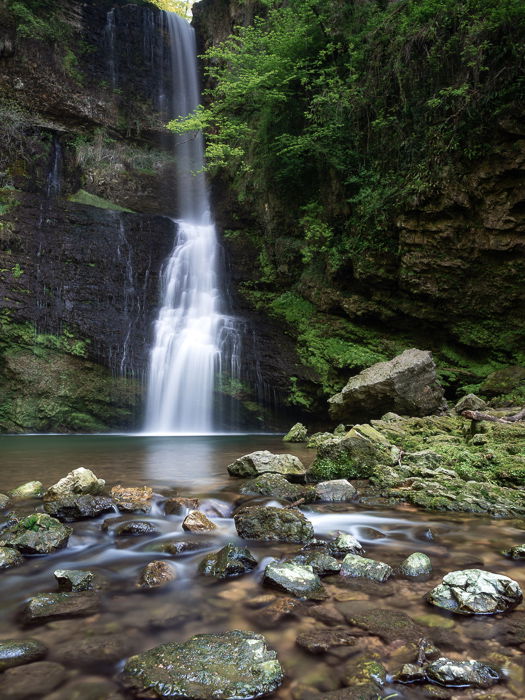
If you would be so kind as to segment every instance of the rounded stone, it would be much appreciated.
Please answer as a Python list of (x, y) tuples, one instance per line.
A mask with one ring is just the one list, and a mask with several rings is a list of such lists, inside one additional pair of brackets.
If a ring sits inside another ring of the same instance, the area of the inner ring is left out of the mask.
[(4, 640), (0, 642), (0, 672), (9, 668), (31, 663), (44, 658), (47, 652), (47, 648), (41, 641), (34, 639), (12, 639), (8, 640)]
[(416, 552), (407, 557), (400, 565), (400, 571), (404, 576), (415, 577), (431, 573), (432, 569), (431, 559), (425, 553)]

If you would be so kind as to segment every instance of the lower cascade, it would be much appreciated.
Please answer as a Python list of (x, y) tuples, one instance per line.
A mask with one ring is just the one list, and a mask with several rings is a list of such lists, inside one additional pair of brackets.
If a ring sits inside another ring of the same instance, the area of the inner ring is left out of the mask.
[[(206, 180), (203, 171), (203, 135), (197, 132), (192, 138), (178, 137), (175, 142), (177, 203), (181, 218), (173, 221), (176, 233), (174, 248), (162, 271), (161, 292), (161, 307), (155, 324), (154, 341), (150, 356), (145, 431), (151, 433), (208, 433), (217, 428), (213, 407), (214, 388), (217, 377), (224, 371), (234, 379), (239, 369), (239, 334), (236, 319), (224, 313), (225, 293), (221, 271), (221, 250), (211, 216)], [(171, 94), (168, 99), (162, 93), (158, 98), (169, 118), (185, 116), (197, 107), (200, 97), (197, 69), (194, 30), (187, 22), (174, 13), (162, 12), (164, 27), (169, 38), (171, 74)]]

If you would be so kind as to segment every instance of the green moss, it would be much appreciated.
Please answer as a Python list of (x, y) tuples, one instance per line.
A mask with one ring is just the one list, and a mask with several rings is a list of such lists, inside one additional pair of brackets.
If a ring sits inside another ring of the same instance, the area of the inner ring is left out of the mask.
[(81, 189), (74, 194), (68, 197), (69, 201), (80, 204), (110, 210), (125, 212), (134, 213), (132, 210), (125, 208), (98, 196)]

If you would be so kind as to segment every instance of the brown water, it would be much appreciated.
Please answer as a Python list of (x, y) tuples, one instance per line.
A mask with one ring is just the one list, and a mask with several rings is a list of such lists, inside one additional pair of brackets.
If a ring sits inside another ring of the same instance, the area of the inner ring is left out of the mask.
[[(294, 644), (298, 632), (326, 626), (313, 616), (319, 604), (302, 603), (292, 616), (274, 624), (266, 613), (251, 606), (251, 600), (267, 592), (278, 599), (284, 596), (261, 586), (262, 571), (269, 558), (298, 551), (297, 545), (247, 543), (259, 561), (257, 572), (223, 583), (197, 575), (197, 567), (205, 552), (217, 550), (227, 542), (247, 544), (237, 537), (231, 516), (241, 482), (227, 477), (226, 466), (238, 456), (257, 449), (294, 453), (309, 464), (314, 452), (299, 446), (284, 445), (278, 435), (163, 438), (134, 436), (0, 436), (0, 493), (35, 478), (49, 486), (75, 467), (89, 466), (110, 485), (152, 485), (156, 493), (154, 510), (147, 517), (159, 525), (163, 534), (157, 537), (117, 538), (101, 530), (101, 522), (114, 514), (76, 523), (68, 548), (50, 556), (29, 558), (21, 568), (1, 573), (0, 638), (40, 638), (50, 649), (48, 660), (60, 662), (67, 668), (67, 678), (54, 692), (33, 695), (51, 700), (100, 700), (110, 696), (87, 693), (88, 683), (115, 681), (125, 657), (168, 641), (181, 641), (197, 633), (242, 629), (262, 632), (276, 652), (286, 672), (285, 684), (271, 697), (287, 700), (309, 700), (341, 687), (347, 661), (374, 654), (393, 674), (407, 658), (404, 643), (382, 641), (377, 635), (362, 636), (357, 645), (323, 655), (311, 655)], [(507, 615), (470, 618), (454, 616), (427, 605), (423, 597), (448, 571), (476, 567), (511, 576), (525, 589), (525, 565), (504, 558), (499, 550), (525, 541), (524, 521), (494, 521), (490, 519), (422, 513), (410, 508), (391, 510), (363, 508), (352, 504), (332, 506), (310, 506), (302, 508), (320, 536), (340, 530), (354, 534), (365, 545), (367, 555), (396, 566), (410, 553), (421, 550), (431, 557), (434, 570), (427, 580), (409, 581), (400, 577), (381, 585), (337, 576), (323, 580), (331, 596), (321, 607), (333, 614), (369, 608), (402, 611), (414, 619), (423, 618), (425, 633), (448, 657), (481, 659), (504, 668), (508, 680), (488, 691), (454, 689), (450, 697), (480, 698), (485, 697), (525, 698), (523, 651), (510, 628), (517, 623), (525, 625), (523, 605)], [(100, 573), (110, 583), (103, 595), (103, 612), (90, 618), (54, 622), (28, 629), (19, 626), (16, 614), (25, 599), (36, 592), (57, 590), (52, 571), (58, 568), (84, 568)], [(189, 536), (202, 544), (201, 551), (177, 559), (152, 550), (163, 539), (190, 539), (181, 529), (182, 517), (162, 515), (162, 499), (176, 492), (197, 497), (219, 529), (210, 534)], [(149, 560), (170, 558), (179, 578), (161, 591), (138, 591), (135, 585), (139, 571)], [(387, 684), (382, 697), (427, 698), (422, 687)], [(426, 529), (430, 528), (435, 538), (429, 541)], [(270, 503), (269, 498), (253, 502)]]

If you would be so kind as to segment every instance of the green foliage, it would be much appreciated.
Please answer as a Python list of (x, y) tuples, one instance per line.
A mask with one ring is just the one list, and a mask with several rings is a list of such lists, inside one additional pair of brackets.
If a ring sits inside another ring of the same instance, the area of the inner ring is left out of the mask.
[(57, 3), (52, 0), (7, 0), (7, 8), (14, 14), (17, 24), (17, 33), (21, 36), (25, 38), (49, 41), (62, 41), (68, 37), (70, 33), (68, 26), (60, 18)]
[(76, 203), (99, 208), (117, 211), (134, 213), (131, 210), (120, 206), (103, 198), (81, 189), (72, 195), (68, 197), (69, 201)]
[(79, 69), (79, 62), (77, 57), (73, 51), (69, 48), (66, 48), (63, 59), (64, 70), (68, 76), (77, 82), (81, 84), (83, 81), (83, 76)]
[[(10, 312), (4, 309), (0, 314), (0, 350), (8, 351), (11, 346), (20, 346), (30, 349), (34, 354), (42, 356), (49, 350), (59, 351), (78, 357), (87, 357), (87, 345), (89, 341), (85, 341), (78, 338), (68, 329), (64, 328), (61, 335), (39, 334), (31, 323), (17, 323), (12, 320)], [(13, 269), (17, 268), (23, 273), (17, 263)]]
[(12, 274), (15, 279), (19, 279), (24, 273), (24, 272), (19, 263), (16, 263), (11, 270)]

